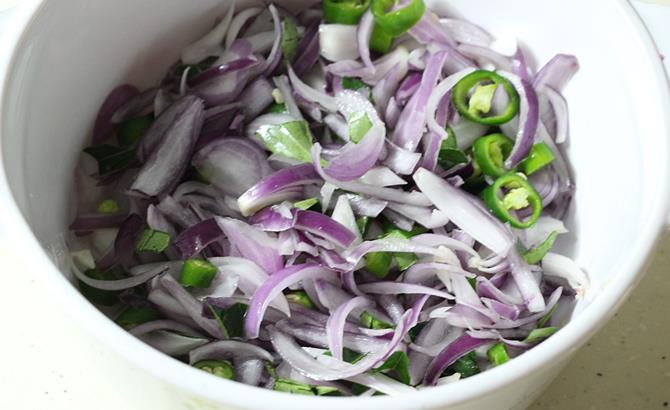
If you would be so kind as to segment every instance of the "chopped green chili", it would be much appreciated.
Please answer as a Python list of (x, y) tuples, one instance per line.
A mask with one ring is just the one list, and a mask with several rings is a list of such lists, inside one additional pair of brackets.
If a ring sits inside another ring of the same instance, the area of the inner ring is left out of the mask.
[(315, 386), (301, 383), (289, 379), (279, 378), (275, 380), (273, 389), (276, 391), (280, 391), (295, 394), (318, 396), (324, 396), (341, 395), (340, 391), (337, 388), (329, 386)]
[(119, 212), (120, 208), (118, 204), (115, 200), (111, 199), (109, 199), (101, 201), (97, 208), (98, 213), (105, 214), (115, 214)]
[(408, 385), (410, 384), (409, 365), (409, 359), (406, 353), (401, 351), (396, 351), (380, 366), (372, 370), (372, 373), (376, 373), (388, 371), (393, 372), (399, 381)]
[[(110, 306), (115, 305), (118, 301), (118, 295), (122, 292), (118, 291), (111, 291), (94, 288), (79, 280), (79, 288), (81, 292), (87, 299), (96, 304), (104, 306)], [(90, 278), (100, 280), (118, 280), (126, 278), (128, 276), (124, 269), (118, 266), (114, 266), (106, 270), (101, 270), (96, 268), (86, 270), (83, 274)]]
[(309, 297), (306, 292), (302, 291), (294, 291), (286, 294), (286, 299), (290, 302), (301, 305), (309, 309), (316, 309), (316, 307), (312, 301)]
[[(542, 211), (542, 201), (540, 196), (523, 175), (513, 173), (509, 173), (498, 178), (493, 185), (485, 189), (482, 193), (483, 198), (486, 205), (498, 219), (504, 222), (509, 222), (514, 228), (524, 229), (533, 226), (538, 219)], [(533, 213), (526, 220), (522, 220), (512, 213), (529, 207)]]
[[(508, 122), (515, 117), (519, 110), (520, 101), (518, 93), (510, 82), (506, 79), (492, 71), (482, 70), (477, 70), (465, 76), (453, 87), (452, 100), (459, 113), (465, 118), (476, 123), (487, 125), (500, 125)], [(489, 93), (478, 88), (488, 85), (502, 86), (508, 96), (509, 102), (503, 113), (497, 115), (483, 116), (481, 115), (490, 113), (490, 104), (485, 104), (481, 101), (484, 97), (488, 97)], [(474, 94), (470, 94), (474, 88)], [(485, 107), (489, 109), (484, 111)]]
[(286, 61), (290, 61), (294, 58), (296, 54), (299, 41), (299, 35), (295, 24), (290, 20), (285, 18), (283, 21), (282, 29), (282, 35), (281, 46), (284, 58)]
[(369, 8), (370, 0), (323, 0), (323, 17), (326, 22), (330, 23), (352, 25), (357, 25), (365, 11)]
[(553, 327), (547, 327), (543, 328), (533, 329), (528, 336), (524, 340), (524, 342), (534, 342), (542, 339), (547, 338), (557, 332), (559, 328)]
[(385, 54), (390, 50), (394, 37), (386, 32), (375, 22), (371, 36), (369, 45), (371, 50), (380, 53)]
[(365, 327), (372, 329), (387, 329), (394, 328), (393, 325), (378, 319), (371, 314), (367, 311), (363, 311), (360, 316), (361, 324)]
[(474, 352), (470, 352), (460, 358), (446, 370), (450, 373), (459, 373), (461, 376), (461, 378), (465, 378), (473, 376), (477, 374), (481, 371), (479, 366), (476, 360), (476, 356)]
[(493, 346), (487, 351), (487, 356), (489, 360), (493, 365), (498, 366), (505, 363), (510, 360), (510, 358), (507, 352), (505, 345), (502, 343), (498, 343)]
[(231, 363), (227, 361), (217, 360), (203, 360), (193, 364), (194, 367), (204, 371), (221, 378), (232, 380), (234, 376), (234, 371), (233, 367)]
[(539, 263), (546, 255), (551, 249), (558, 235), (558, 231), (554, 231), (540, 244), (531, 250), (527, 250), (521, 254), (522, 256), (527, 263), (533, 265)]
[(319, 203), (320, 202), (318, 198), (309, 198), (293, 203), (293, 207), (303, 210), (308, 210), (316, 207)]
[(93, 157), (98, 162), (98, 172), (100, 176), (108, 175), (121, 170), (127, 169), (136, 162), (136, 154), (134, 149), (114, 146), (109, 144), (102, 144), (85, 148), (83, 151)]
[(145, 229), (142, 234), (136, 245), (136, 252), (146, 252), (161, 253), (167, 249), (170, 243), (171, 239), (168, 233), (151, 229)]
[(537, 144), (533, 145), (529, 154), (520, 164), (521, 168), (526, 175), (531, 175), (554, 161), (555, 157), (551, 149), (546, 143), (542, 142)]
[(263, 142), (267, 149), (276, 154), (278, 154), (307, 163), (311, 162), (312, 135), (309, 129), (309, 124), (303, 120), (297, 120), (278, 125), (266, 125), (259, 128), (256, 134)]
[(117, 137), (120, 145), (124, 147), (132, 146), (142, 138), (153, 121), (153, 115), (151, 114), (129, 119), (120, 125)]
[(356, 221), (357, 226), (362, 237), (363, 235), (363, 238), (366, 234), (371, 222), (370, 218), (366, 216), (365, 216), (358, 218)]
[(481, 170), (484, 174), (493, 177), (499, 177), (507, 173), (504, 167), (504, 162), (513, 150), (514, 142), (503, 134), (497, 133), (478, 138), (474, 143), (472, 150), (474, 159)]
[(208, 288), (211, 284), (218, 271), (217, 267), (206, 260), (198, 259), (186, 259), (183, 263), (180, 278), (180, 283), (187, 287), (204, 288)]
[(287, 109), (285, 103), (280, 103), (274, 102), (266, 109), (265, 113), (286, 113)]
[(350, 116), (348, 120), (348, 125), (349, 137), (352, 142), (357, 143), (361, 141), (368, 131), (372, 128), (373, 124), (368, 116), (365, 112), (359, 112)]
[(127, 330), (128, 330), (138, 325), (151, 321), (160, 319), (161, 317), (160, 313), (151, 307), (128, 307), (116, 318), (115, 322), (120, 326)]
[(343, 77), (342, 80), (342, 88), (352, 90), (357, 90), (362, 88), (369, 87), (368, 85), (363, 82), (359, 79), (354, 77)]
[(425, 5), (423, 0), (411, 0), (402, 7), (398, 7), (399, 3), (395, 0), (372, 0), (371, 9), (376, 25), (385, 32), (394, 37), (402, 35), (415, 25), (423, 16), (425, 11)]

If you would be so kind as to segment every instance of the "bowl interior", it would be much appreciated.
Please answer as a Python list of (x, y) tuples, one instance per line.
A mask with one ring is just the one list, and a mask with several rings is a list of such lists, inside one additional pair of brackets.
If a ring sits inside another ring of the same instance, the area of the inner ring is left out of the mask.
[[(532, 66), (538, 68), (558, 52), (576, 54), (582, 68), (564, 93), (570, 105), (571, 139), (565, 148), (573, 167), (577, 190), (569, 218), (570, 233), (562, 237), (559, 246), (581, 264), (592, 279), (592, 288), (576, 311), (578, 315), (607, 285), (633, 274), (620, 269), (647, 252), (632, 245), (645, 240), (643, 226), (658, 221), (658, 202), (665, 192), (667, 149), (663, 127), (659, 125), (662, 86), (654, 75), (655, 62), (648, 60), (648, 47), (618, 3), (606, 0), (549, 2), (518, 0), (511, 2), (493, 2), (489, 0), (433, 0), (429, 2), (436, 10), (447, 10), (481, 25), (503, 40), (517, 38), (530, 53)], [(71, 213), (70, 193), (75, 160), (88, 140), (98, 107), (110, 89), (125, 81), (144, 88), (153, 85), (179, 56), (181, 48), (207, 30), (226, 7), (220, 0), (157, 0), (101, 2), (74, 0), (67, 2), (44, 1), (20, 43), (8, 79), (2, 114), (2, 161), (14, 198), (37, 239), (45, 247), (61, 244)], [(594, 28), (594, 16), (598, 16), (598, 29)], [(294, 0), (291, 9), (302, 3)]]

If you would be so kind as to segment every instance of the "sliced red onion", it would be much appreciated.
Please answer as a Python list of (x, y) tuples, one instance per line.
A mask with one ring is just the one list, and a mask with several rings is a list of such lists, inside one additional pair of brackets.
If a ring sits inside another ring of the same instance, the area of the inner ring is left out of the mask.
[(508, 260), (511, 268), (512, 276), (516, 284), (518, 289), (522, 296), (529, 312), (539, 312), (544, 310), (546, 306), (545, 302), (539, 287), (539, 283), (533, 275), (528, 265), (521, 257), (514, 248), (508, 255)]
[(457, 47), (458, 51), (467, 57), (477, 61), (480, 66), (485, 66), (489, 64), (493, 65), (497, 70), (512, 71), (513, 61), (511, 57), (502, 54), (488, 47), (484, 47), (466, 44), (462, 44)]
[(509, 305), (516, 305), (524, 303), (520, 298), (518, 298), (514, 295), (509, 295), (503, 292), (489, 280), (481, 276), (477, 278), (476, 288), (478, 295), (482, 298), (493, 299)]
[(223, 51), (222, 44), (227, 33), (234, 14), (235, 4), (231, 3), (224, 18), (209, 32), (201, 38), (188, 46), (182, 50), (181, 61), (185, 64), (195, 64), (210, 56), (219, 56)]
[(163, 199), (156, 207), (172, 222), (183, 227), (188, 227), (196, 224), (200, 221), (197, 216), (190, 210), (184, 207), (171, 196), (167, 194)]
[(402, 230), (407, 231), (411, 231), (414, 226), (414, 220), (392, 210), (386, 207), (382, 213), (386, 219), (394, 225)]
[(282, 50), (281, 46), (284, 35), (281, 19), (278, 11), (274, 4), (269, 4), (268, 8), (273, 18), (274, 34), (274, 41), (270, 53), (267, 58), (265, 65), (263, 67), (262, 71), (264, 75), (268, 75), (272, 74), (279, 64), (282, 58)]
[(350, 313), (355, 309), (360, 309), (371, 305), (372, 301), (366, 297), (358, 296), (342, 304), (336, 309), (332, 313), (327, 323), (326, 328), (329, 344), (329, 348), (332, 354), (336, 359), (343, 360), (343, 337), (346, 320)]
[(357, 27), (352, 25), (338, 24), (321, 24), (319, 27), (319, 37), (320, 53), (322, 57), (330, 61), (336, 62), (346, 60), (355, 60), (360, 57), (357, 38)]
[(94, 230), (113, 228), (118, 228), (125, 219), (126, 219), (127, 215), (119, 214), (82, 214), (77, 216), (69, 227), (70, 230), (82, 232)]
[[(297, 120), (298, 119), (288, 114), (282, 113), (268, 113), (270, 114), (265, 114), (258, 117), (248, 124), (246, 128), (246, 133), (248, 138), (253, 140), (257, 138), (255, 135), (258, 130), (261, 126), (274, 125), (279, 125), (288, 122)], [(258, 145), (263, 146), (260, 140)]]
[(396, 101), (401, 105), (406, 104), (409, 99), (416, 93), (419, 88), (421, 84), (422, 78), (422, 73), (418, 72), (410, 72), (405, 78), (399, 86), (396, 91), (395, 96)]
[(239, 220), (231, 218), (227, 218), (215, 217), (215, 221), (234, 245), (241, 255), (257, 264), (268, 274), (272, 274), (282, 269), (284, 265), (282, 257), (278, 254), (278, 244), (276, 238), (270, 236), (264, 232)]
[(459, 43), (471, 44), (483, 47), (489, 47), (494, 40), (494, 37), (484, 29), (468, 21), (454, 18), (441, 18), (439, 21), (442, 26), (447, 32), (449, 36)]
[[(374, 86), (380, 81), (394, 68), (399, 64), (406, 64), (409, 54), (406, 48), (402, 46), (398, 46), (394, 50), (373, 62), (375, 68), (373, 72), (368, 68), (355, 61), (349, 60), (345, 60), (330, 65), (326, 67), (326, 72), (342, 77), (358, 77), (365, 83)], [(339, 41), (343, 41), (341, 38)]]
[(170, 106), (174, 102), (174, 98), (169, 91), (161, 87), (157, 92), (153, 104), (153, 113), (155, 118), (162, 114), (164, 110)]
[(534, 79), (533, 82), (534, 87), (547, 86), (560, 93), (566, 85), (579, 69), (578, 59), (573, 55), (559, 54), (553, 58), (543, 67), (539, 70)]
[(341, 195), (338, 199), (334, 208), (331, 216), (334, 221), (345, 227), (354, 234), (355, 238), (351, 244), (357, 244), (362, 242), (362, 237), (357, 224), (355, 216), (348, 198), (346, 195)]
[(109, 93), (99, 110), (95, 122), (93, 132), (92, 144), (97, 145), (104, 141), (114, 129), (114, 124), (112, 118), (115, 112), (134, 97), (139, 94), (139, 90), (135, 86), (124, 84), (115, 88)]
[(196, 255), (208, 246), (220, 239), (224, 235), (221, 229), (213, 218), (205, 220), (182, 231), (174, 241), (175, 247), (181, 252), (182, 258), (188, 258)]
[(242, 93), (239, 98), (241, 107), (242, 106), (246, 117), (251, 118), (255, 118), (265, 110), (273, 101), (272, 93), (273, 87), (267, 79), (260, 77), (248, 85), (246, 89)]
[(575, 262), (571, 259), (562, 255), (549, 252), (542, 260), (542, 267), (544, 270), (545, 275), (559, 277), (567, 280), (569, 284), (573, 289), (577, 290), (579, 295), (585, 292), (589, 287), (589, 282), (588, 278)]
[[(397, 64), (394, 68), (389, 71), (387, 75), (380, 80), (372, 89), (372, 98), (374, 101), (378, 112), (384, 113), (389, 103), (390, 99), (397, 95), (397, 90), (400, 83), (406, 76), (408, 71), (408, 67), (407, 62), (404, 61)], [(395, 128), (396, 124), (395, 125), (391, 128)]]
[(429, 229), (432, 229), (444, 226), (449, 222), (449, 220), (444, 213), (436, 209), (428, 207), (421, 207), (409, 205), (393, 203), (389, 203), (388, 208), (412, 220)]
[(147, 282), (148, 281), (166, 271), (165, 267), (161, 266), (136, 276), (132, 276), (128, 278), (116, 280), (101, 280), (90, 278), (81, 271), (74, 260), (72, 260), (71, 265), (72, 271), (77, 278), (82, 282), (94, 288), (109, 291), (116, 291), (131, 288)]
[(555, 121), (556, 125), (555, 130), (555, 140), (557, 144), (561, 144), (567, 141), (569, 137), (569, 127), (568, 104), (564, 97), (559, 93), (547, 86), (542, 86), (537, 88), (538, 92), (546, 96), (552, 107), (555, 117)]
[(416, 253), (436, 256), (437, 257), (449, 257), (445, 250), (424, 245), (414, 241), (400, 238), (386, 238), (376, 240), (363, 242), (363, 243), (346, 251), (344, 256), (353, 266), (357, 265), (364, 255), (373, 252), (399, 252)]
[[(400, 175), (409, 175), (413, 173), (421, 159), (421, 153), (411, 151), (400, 147), (391, 142), (387, 142), (387, 156), (384, 161), (384, 164)], [(401, 114), (399, 121), (403, 119)]]
[(327, 365), (320, 363), (303, 350), (295, 341), (284, 333), (274, 329), (270, 329), (270, 334), (272, 343), (276, 351), (294, 368), (305, 376), (318, 380), (334, 380), (346, 378), (360, 374), (370, 369), (380, 362), (390, 356), (397, 347), (406, 333), (414, 324), (411, 320), (411, 308), (405, 315), (402, 322), (398, 325), (392, 339), (388, 342), (384, 348), (374, 352), (371, 352), (353, 365), (341, 361), (337, 362), (337, 367), (332, 361)]
[(407, 183), (404, 179), (400, 177), (389, 168), (384, 166), (378, 166), (372, 168), (363, 175), (363, 176), (358, 180), (367, 184), (385, 187), (392, 186), (406, 185)]
[(358, 50), (361, 60), (365, 66), (374, 72), (375, 68), (370, 57), (370, 50), (369, 45), (373, 30), (374, 24), (374, 18), (371, 11), (367, 10), (363, 15), (359, 22), (357, 29), (357, 34), (356, 34)]
[(130, 188), (130, 192), (141, 197), (156, 197), (175, 186), (188, 165), (188, 159), (195, 144), (203, 123), (204, 109), (202, 101), (196, 97), (189, 96), (184, 98), (188, 101), (187, 107), (181, 115), (175, 118), (174, 122), (167, 131), (163, 139), (151, 154), (138, 173), (135, 180)]
[(334, 112), (338, 110), (338, 105), (335, 98), (313, 88), (303, 82), (296, 74), (293, 69), (289, 66), (288, 71), (289, 78), (296, 94), (306, 100), (315, 102), (325, 110), (329, 112)]
[(175, 238), (177, 234), (176, 228), (174, 226), (157, 207), (152, 204), (147, 208), (147, 224), (151, 229), (168, 233), (171, 238)]
[(438, 355), (433, 360), (430, 364), (426, 372), (423, 384), (429, 386), (434, 386), (442, 373), (452, 364), (458, 359), (468, 353), (482, 346), (495, 342), (497, 340), (483, 339), (476, 339), (466, 333), (450, 344)]
[(308, 26), (299, 43), (297, 49), (298, 51), (293, 61), (293, 69), (298, 76), (302, 76), (308, 72), (312, 68), (319, 58), (320, 49), (319, 40), (319, 23), (313, 23)]
[(473, 69), (465, 69), (450, 76), (441, 81), (432, 91), (425, 107), (426, 123), (430, 131), (439, 136), (441, 140), (445, 140), (448, 138), (448, 134), (443, 125), (438, 124), (436, 120), (436, 115), (438, 107), (443, 99), (460, 80), (473, 71)]
[(517, 46), (516, 51), (512, 59), (512, 72), (523, 80), (532, 83), (532, 80), (529, 66), (528, 66), (525, 55), (521, 47)]
[(406, 270), (403, 276), (403, 281), (409, 283), (413, 283), (417, 284), (424, 283), (436, 277), (440, 277), (445, 274), (447, 275), (456, 274), (466, 276), (470, 276), (473, 275), (459, 267), (450, 264), (430, 262), (426, 262), (422, 263), (416, 263)]
[(505, 162), (505, 168), (510, 169), (517, 165), (521, 160), (527, 156), (534, 143), (539, 121), (539, 104), (536, 93), (531, 84), (525, 81), (513, 74), (501, 71), (499, 74), (508, 79), (514, 86), (519, 94), (520, 100), (519, 121), (518, 130), (514, 147), (511, 153)]
[(331, 177), (341, 181), (350, 181), (362, 176), (376, 164), (384, 145), (385, 131), (384, 125), (379, 118), (374, 107), (370, 102), (355, 91), (345, 90), (338, 93), (336, 97), (336, 102), (338, 109), (348, 121), (355, 114), (365, 113), (373, 125), (358, 143), (349, 142), (335, 153), (334, 157), (330, 160), (325, 172)]
[(153, 102), (157, 93), (157, 88), (149, 88), (130, 99), (116, 110), (111, 119), (112, 124), (119, 124), (140, 114), (153, 104)]
[(258, 337), (261, 322), (268, 305), (273, 300), (286, 288), (297, 282), (308, 279), (326, 278), (335, 274), (333, 271), (314, 264), (300, 264), (274, 272), (258, 289), (250, 302), (248, 311), (245, 318), (245, 333), (247, 338), (254, 339)]
[(138, 337), (140, 340), (165, 354), (175, 357), (183, 356), (187, 354), (192, 350), (209, 343), (209, 339), (205, 338), (188, 336), (168, 330), (158, 330), (154, 332), (144, 334)]
[(233, 43), (237, 38), (240, 32), (250, 19), (257, 17), (264, 9), (257, 7), (253, 7), (243, 10), (238, 13), (232, 18), (231, 22), (227, 31), (225, 42), (225, 48), (230, 48)]
[(337, 187), (345, 190), (375, 197), (381, 199), (402, 203), (421, 206), (426, 206), (430, 203), (423, 195), (415, 191), (407, 192), (400, 190), (382, 187), (378, 187), (367, 184), (354, 181), (345, 182), (332, 178), (326, 174), (321, 166), (319, 161), (322, 148), (319, 143), (315, 143), (312, 148), (312, 157), (314, 168), (317, 172), (325, 181), (330, 183)]
[(405, 310), (402, 304), (395, 295), (390, 295), (386, 294), (378, 297), (377, 299), (379, 304), (386, 312), (393, 321), (393, 323), (400, 323), (405, 312)]
[(164, 275), (160, 280), (160, 285), (181, 304), (185, 312), (196, 324), (210, 335), (218, 339), (223, 339), (224, 336), (216, 320), (207, 318), (202, 315), (203, 309), (202, 303), (196, 299), (186, 290), (170, 275)]
[(485, 246), (501, 256), (507, 255), (513, 245), (513, 238), (508, 229), (500, 222), (483, 209), (473, 203), (474, 199), (461, 190), (452, 186), (447, 182), (431, 172), (421, 168), (413, 176), (414, 180), (419, 188), (434, 204), (440, 210), (455, 224)]
[(250, 343), (232, 340), (226, 340), (224, 341), (216, 341), (193, 350), (189, 354), (189, 363), (193, 364), (205, 359), (224, 360), (241, 360), (247, 358), (257, 358), (270, 362), (274, 362), (274, 358), (268, 351)]
[(365, 198), (360, 195), (350, 194), (346, 194), (346, 195), (350, 202), (351, 206), (353, 210), (356, 215), (365, 216), (375, 218), (385, 209), (388, 204), (387, 201), (378, 200), (373, 198)]
[[(276, 324), (277, 329), (284, 333), (311, 345), (323, 348), (328, 348), (328, 339), (325, 327), (305, 324), (298, 325), (287, 321), (281, 321)], [(363, 352), (367, 352), (376, 351), (384, 348), (387, 344), (387, 340), (351, 332), (345, 331), (343, 338), (343, 345), (350, 349)]]
[(392, 141), (404, 149), (411, 151), (415, 151), (420, 142), (424, 132), (428, 103), (434, 89), (441, 75), (442, 68), (447, 58), (447, 53), (443, 51), (439, 51), (429, 55), (426, 62), (426, 69), (423, 74), (420, 87), (408, 103), (401, 114), (397, 125), (392, 136)]
[[(143, 220), (136, 214), (130, 214), (120, 226), (116, 237), (114, 241), (114, 251), (113, 251), (115, 262), (120, 264), (125, 267), (131, 265), (134, 260), (135, 245), (144, 226)], [(103, 266), (104, 270), (110, 266)]]
[(249, 223), (266, 231), (273, 232), (282, 232), (291, 229), (295, 226), (296, 222), (297, 209), (292, 209), (286, 202), (281, 204), (266, 208), (249, 218)]
[(310, 164), (302, 164), (280, 170), (269, 176), (249, 189), (238, 198), (238, 205), (243, 215), (248, 216), (269, 205), (290, 199), (298, 197), (302, 190), (303, 185), (320, 182), (321, 178)]
[(447, 31), (443, 28), (437, 16), (429, 10), (426, 10), (421, 19), (408, 31), (416, 40), (422, 44), (427, 44), (436, 43), (443, 44), (454, 47), (457, 45), (454, 39), (449, 36)]
[(446, 292), (440, 291), (430, 287), (408, 283), (392, 282), (374, 282), (376, 283), (362, 284), (358, 286), (361, 291), (365, 293), (398, 295), (399, 294), (413, 294), (428, 295), (450, 300), (455, 297)]
[(238, 138), (227, 138), (212, 142), (196, 153), (191, 161), (195, 167), (207, 180), (221, 191), (228, 195), (239, 196), (264, 178), (271, 174), (272, 170), (268, 164), (265, 152), (252, 142), (246, 139)]
[(511, 320), (517, 320), (521, 312), (520, 308), (514, 305), (508, 305), (498, 301), (494, 299), (482, 298), (482, 302), (493, 312), (506, 319)]
[(300, 120), (304, 119), (293, 96), (293, 94), (287, 78), (284, 74), (283, 76), (274, 77), (273, 81), (275, 85), (281, 94), (283, 100), (289, 114), (295, 118)]
[(332, 243), (342, 248), (347, 248), (356, 239), (356, 235), (346, 227), (323, 214), (312, 211), (298, 211), (295, 225), (295, 229), (301, 230), (323, 238)]
[(250, 56), (214, 67), (200, 74), (190, 81), (193, 83), (193, 93), (203, 99), (208, 106), (219, 105), (232, 102), (240, 95), (248, 83), (259, 75), (266, 66), (266, 62), (262, 57)]
[(384, 112), (384, 118), (389, 129), (394, 129), (397, 125), (401, 113), (401, 109), (397, 102), (396, 103), (395, 97), (391, 97), (388, 103)]
[(178, 322), (170, 320), (153, 320), (155, 321), (146, 322), (136, 326), (128, 331), (135, 336), (139, 336), (159, 330), (168, 330), (190, 336), (197, 337), (204, 337), (200, 333), (190, 327)]

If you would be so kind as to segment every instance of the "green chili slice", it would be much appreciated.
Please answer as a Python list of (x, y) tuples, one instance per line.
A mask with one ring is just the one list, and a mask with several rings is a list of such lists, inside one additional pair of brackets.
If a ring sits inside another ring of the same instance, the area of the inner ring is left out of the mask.
[(203, 361), (196, 362), (193, 366), (199, 369), (207, 372), (221, 378), (232, 380), (234, 375), (233, 367), (231, 363), (227, 361), (215, 360), (201, 360)]
[(208, 288), (211, 284), (218, 271), (217, 267), (206, 260), (198, 259), (186, 259), (183, 263), (181, 271), (180, 282), (183, 285), (187, 287), (202, 288)]
[(360, 316), (361, 324), (365, 327), (372, 329), (387, 329), (394, 328), (394, 326), (377, 318), (367, 311), (363, 311)]
[(309, 309), (316, 309), (315, 305), (309, 297), (306, 292), (302, 291), (295, 291), (290, 293), (286, 294), (286, 299), (290, 302), (301, 305)]
[(130, 307), (125, 310), (116, 318), (115, 322), (120, 326), (127, 330), (128, 330), (138, 325), (151, 321), (160, 319), (161, 317), (160, 313), (151, 307)]
[(409, 4), (402, 7), (397, 7), (399, 3), (395, 0), (372, 0), (371, 11), (374, 17), (376, 25), (380, 27), (385, 32), (394, 37), (398, 36), (404, 33), (414, 26), (422, 17), (425, 11), (425, 5), (423, 0), (410, 0)]
[(124, 147), (131, 146), (140, 140), (153, 121), (153, 117), (152, 113), (147, 115), (130, 119), (121, 124), (117, 136), (120, 145)]
[[(452, 94), (452, 100), (459, 113), (465, 118), (473, 122), (485, 125), (500, 125), (508, 122), (516, 116), (519, 110), (520, 101), (519, 96), (513, 85), (507, 80), (494, 72), (485, 70), (476, 70), (463, 78), (454, 86)], [(490, 113), (490, 104), (493, 97), (492, 85), (498, 86), (502, 86), (508, 96), (509, 102), (503, 113), (496, 115), (483, 116)]]
[(120, 207), (116, 201), (112, 199), (109, 199), (101, 201), (97, 208), (97, 212), (104, 214), (115, 214), (119, 212), (120, 212)]
[(486, 175), (493, 177), (499, 177), (507, 173), (504, 167), (504, 162), (513, 150), (514, 142), (503, 134), (497, 133), (478, 138), (473, 145), (473, 157), (482, 172)]
[[(486, 205), (498, 219), (504, 222), (509, 222), (514, 228), (524, 229), (533, 226), (539, 218), (542, 211), (542, 201), (540, 196), (523, 175), (513, 173), (509, 173), (500, 177), (489, 187), (485, 189), (482, 193), (483, 198)], [(530, 207), (532, 213), (526, 220), (522, 220), (514, 214), (514, 211), (518, 211)]]
[(326, 22), (331, 23), (351, 25), (357, 25), (362, 16), (368, 8), (370, 4), (370, 0), (323, 0), (323, 17)]
[(526, 159), (521, 162), (521, 168), (526, 175), (531, 175), (551, 163), (555, 158), (554, 154), (547, 144), (542, 142), (534, 145)]
[(371, 37), (369, 45), (371, 50), (380, 53), (385, 54), (390, 50), (392, 43), (394, 37), (381, 28), (378, 24), (375, 23)]
[(493, 365), (498, 366), (503, 364), (510, 360), (510, 358), (505, 347), (504, 343), (498, 343), (491, 347), (487, 352), (487, 356), (489, 360)]
[(151, 229), (145, 229), (142, 235), (136, 245), (136, 252), (146, 252), (161, 253), (168, 248), (171, 239), (168, 233)]

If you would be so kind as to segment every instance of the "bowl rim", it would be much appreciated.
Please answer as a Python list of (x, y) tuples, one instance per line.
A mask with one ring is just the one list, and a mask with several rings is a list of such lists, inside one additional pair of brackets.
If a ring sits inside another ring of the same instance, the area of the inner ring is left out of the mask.
[[(618, 268), (619, 277), (599, 293), (587, 308), (552, 337), (506, 365), (504, 369), (494, 368), (456, 384), (440, 386), (394, 396), (336, 398), (290, 395), (213, 377), (167, 356), (143, 343), (118, 326), (85, 299), (65, 278), (36, 238), (16, 203), (5, 172), (4, 157), (0, 154), (0, 223), (4, 228), (5, 242), (11, 246), (17, 256), (44, 268), (37, 274), (51, 287), (53, 296), (61, 303), (67, 315), (78, 321), (84, 330), (135, 367), (182, 391), (185, 399), (192, 396), (242, 408), (263, 408), (264, 403), (275, 401), (289, 401), (293, 409), (312, 409), (317, 404), (323, 409), (340, 409), (344, 404), (353, 408), (384, 408), (388, 410), (406, 408), (403, 399), (411, 399), (415, 408), (456, 405), (500, 390), (540, 369), (548, 361), (568, 356), (580, 347), (601, 328), (623, 303), (642, 278), (649, 258), (666, 226), (670, 202), (670, 165), (664, 162), (655, 203), (650, 207), (647, 221), (640, 229), (640, 240), (631, 248), (634, 255)], [(0, 153), (6, 124), (3, 119), (8, 101), (10, 80), (15, 74), (16, 61), (22, 50), (36, 18), (48, 0), (28, 0), (22, 5), (12, 24), (19, 29), (7, 38), (11, 50), (5, 73), (0, 66)], [(610, 4), (632, 24), (649, 58), (655, 82), (670, 91), (666, 74), (654, 42), (644, 24), (628, 1), (618, 0)], [(658, 137), (666, 157), (670, 158), (670, 92), (659, 92), (657, 103), (665, 114), (659, 121), (659, 129), (663, 129), (667, 138)]]

